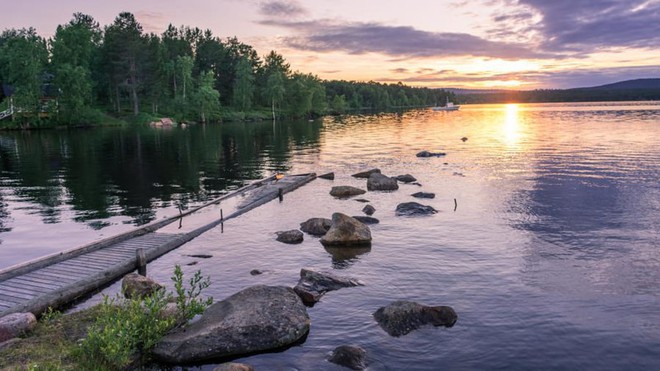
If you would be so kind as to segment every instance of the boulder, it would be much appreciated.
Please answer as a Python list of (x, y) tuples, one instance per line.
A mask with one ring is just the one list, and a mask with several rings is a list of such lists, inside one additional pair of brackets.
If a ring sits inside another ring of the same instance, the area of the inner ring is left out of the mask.
[(416, 155), (416, 157), (421, 157), (425, 158), (430, 157), (439, 157), (447, 155), (445, 154), (447, 153), (439, 152), (433, 152), (425, 151), (426, 150), (419, 152)]
[(391, 178), (379, 173), (373, 173), (369, 178), (367, 182), (367, 189), (370, 191), (387, 191), (396, 190), (399, 188), (396, 178)]
[(372, 239), (370, 229), (366, 225), (351, 217), (341, 213), (334, 213), (332, 216), (332, 226), (324, 236), (319, 241), (325, 246), (347, 246), (366, 245), (370, 244)]
[(411, 175), (410, 174), (406, 174), (404, 175), (400, 175), (396, 176), (396, 179), (401, 182), (406, 183), (411, 183), (416, 181), (417, 179)]
[(177, 364), (188, 363), (197, 363), (225, 357), (233, 357), (282, 348), (295, 343), (304, 337), (309, 332), (310, 320), (306, 308), (296, 293), (289, 287), (259, 285), (247, 288), (219, 302), (213, 304), (206, 310), (199, 320), (185, 327), (177, 329), (166, 335), (153, 349), (153, 354), (161, 361)]
[(328, 361), (353, 370), (363, 370), (367, 368), (366, 359), (366, 351), (362, 348), (358, 346), (353, 346), (343, 345), (334, 349), (330, 355)]
[(300, 273), (301, 278), (293, 290), (298, 294), (305, 304), (312, 305), (320, 300), (321, 297), (327, 292), (337, 290), (341, 288), (359, 286), (363, 284), (356, 280), (344, 277), (340, 277), (328, 272), (315, 271), (303, 268)]
[(353, 218), (364, 224), (368, 224), (366, 225), (373, 224), (378, 224), (379, 222), (380, 221), (376, 218), (369, 216), (353, 216)]
[(434, 193), (424, 192), (418, 192), (411, 195), (414, 196), (412, 197), (419, 198), (431, 199), (435, 198), (435, 194)]
[(430, 206), (424, 205), (414, 202), (407, 202), (397, 205), (395, 213), (398, 216), (424, 215), (429, 215), (439, 212)]
[(135, 273), (128, 273), (122, 280), (122, 291), (125, 297), (129, 299), (140, 299), (151, 295), (157, 291), (165, 287), (150, 278), (139, 275)]
[(374, 214), (376, 210), (372, 205), (366, 205), (362, 210), (364, 213), (370, 216)]
[(385, 330), (389, 335), (397, 337), (408, 333), (419, 328), (424, 325), (431, 324), (434, 326), (441, 326), (450, 327), (454, 325), (457, 320), (457, 315), (453, 308), (446, 306), (427, 306), (408, 301), (397, 301), (389, 305), (378, 309), (373, 315), (375, 319), (383, 330)]
[(362, 189), (350, 186), (333, 186), (330, 192), (330, 195), (340, 198), (347, 198), (349, 197), (366, 193), (367, 192)]
[(289, 230), (287, 231), (282, 231), (276, 232), (277, 236), (276, 240), (280, 242), (291, 244), (298, 244), (303, 242), (303, 233), (298, 230)]
[(225, 363), (227, 364), (222, 364), (213, 369), (213, 371), (254, 371), (254, 367), (248, 364), (238, 363)]
[(353, 177), (358, 178), (369, 178), (372, 174), (377, 173), (381, 173), (380, 169), (375, 168), (370, 170), (357, 173), (352, 175)]
[(335, 176), (334, 172), (330, 172), (330, 173), (323, 174), (318, 176), (318, 178), (330, 180), (334, 180)]
[(321, 236), (325, 235), (330, 228), (332, 224), (332, 220), (325, 218), (311, 218), (306, 221), (300, 224), (301, 230), (306, 233), (316, 236)]
[(9, 314), (0, 318), (0, 343), (4, 342), (22, 335), (31, 330), (36, 326), (37, 320), (34, 314), (27, 312), (25, 313), (15, 313)]

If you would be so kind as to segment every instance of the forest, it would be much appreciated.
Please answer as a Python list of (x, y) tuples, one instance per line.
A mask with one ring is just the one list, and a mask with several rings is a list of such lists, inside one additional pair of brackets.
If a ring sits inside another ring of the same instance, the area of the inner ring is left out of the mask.
[(162, 117), (170, 117), (181, 122), (210, 122), (226, 120), (268, 119), (278, 117), (307, 118), (367, 110), (385, 110), (435, 105), (453, 94), (442, 90), (411, 87), (400, 84), (383, 84), (375, 82), (325, 81), (312, 74), (293, 71), (283, 56), (273, 50), (261, 57), (253, 47), (233, 37), (221, 39), (210, 31), (186, 26), (176, 27), (170, 24), (161, 35), (145, 32), (132, 13), (122, 11), (112, 23), (103, 27), (89, 15), (78, 13), (66, 24), (58, 26), (51, 39), (40, 37), (34, 28), (6, 29), (0, 35), (0, 112), (14, 108), (12, 119), (0, 120), (0, 127), (81, 126), (120, 120), (128, 122), (145, 122)]

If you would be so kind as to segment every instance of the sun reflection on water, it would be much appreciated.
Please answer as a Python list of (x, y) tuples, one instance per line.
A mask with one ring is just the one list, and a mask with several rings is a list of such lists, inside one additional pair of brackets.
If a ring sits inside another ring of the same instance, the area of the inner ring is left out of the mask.
[(519, 104), (506, 104), (505, 109), (505, 119), (503, 127), (503, 135), (504, 141), (508, 147), (517, 147), (520, 141), (521, 137), (521, 132), (519, 114)]

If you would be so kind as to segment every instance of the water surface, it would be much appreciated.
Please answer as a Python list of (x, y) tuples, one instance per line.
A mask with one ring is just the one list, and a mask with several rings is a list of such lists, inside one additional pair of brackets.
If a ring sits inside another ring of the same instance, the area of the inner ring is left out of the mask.
[[(340, 344), (357, 344), (367, 349), (371, 370), (501, 369), (658, 369), (660, 365), (660, 240), (660, 103), (656, 102), (463, 106), (459, 112), (412, 111), (407, 113), (326, 118), (322, 121), (195, 126), (171, 131), (107, 129), (87, 132), (1, 133), (2, 185), (0, 268), (67, 247), (73, 247), (177, 212), (177, 204), (188, 207), (274, 172), (335, 171), (335, 181), (318, 179), (284, 198), (284, 203), (272, 202), (203, 235), (149, 265), (150, 276), (167, 283), (174, 264), (182, 264), (188, 274), (200, 269), (214, 282), (207, 292), (218, 300), (252, 284), (295, 285), (301, 267), (324, 269), (365, 281), (365, 286), (328, 293), (310, 312), (312, 328), (305, 342), (284, 352), (252, 356), (240, 360), (261, 369), (339, 369), (324, 360), (328, 352)], [(358, 216), (364, 204), (351, 200), (336, 200), (327, 195), (332, 185), (351, 185), (365, 188), (365, 182), (349, 175), (376, 166), (388, 175), (413, 174), (422, 186), (400, 184), (399, 191), (366, 193), (381, 222), (372, 227), (373, 243), (370, 249), (330, 251), (309, 235), (301, 245), (285, 245), (274, 241), (276, 231), (297, 228), (306, 218), (331, 215), (335, 210)], [(389, 337), (372, 319), (373, 311), (395, 300), (412, 300), (431, 305), (451, 305), (460, 317), (452, 329), (425, 327), (400, 338)], [(395, 217), (397, 203), (415, 200), (409, 195), (417, 191), (435, 192), (436, 199), (421, 201), (441, 211), (432, 217)], [(416, 158), (419, 150), (447, 152), (444, 158)], [(188, 254), (213, 254), (211, 259), (190, 258)], [(251, 269), (264, 270), (264, 275), (250, 276)], [(117, 292), (116, 283), (105, 292)]]

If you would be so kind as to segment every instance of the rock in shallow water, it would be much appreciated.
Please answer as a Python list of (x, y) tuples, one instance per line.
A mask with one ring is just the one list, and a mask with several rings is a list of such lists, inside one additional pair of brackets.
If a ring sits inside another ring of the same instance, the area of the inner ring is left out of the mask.
[(165, 336), (154, 348), (153, 353), (159, 360), (171, 363), (180, 364), (201, 362), (221, 358), (278, 349), (295, 343), (308, 333), (310, 326), (310, 320), (305, 306), (293, 289), (287, 287), (259, 285), (245, 289), (209, 307), (199, 320), (184, 328), (180, 328)]
[(366, 351), (362, 348), (358, 346), (353, 346), (343, 345), (334, 349), (330, 355), (328, 361), (353, 370), (363, 370), (367, 368), (366, 359)]
[(368, 178), (367, 185), (367, 189), (370, 191), (388, 191), (397, 190), (399, 187), (396, 178), (391, 178), (379, 173), (374, 173)]
[(331, 195), (335, 197), (342, 198), (347, 198), (349, 197), (366, 193), (367, 192), (363, 190), (355, 187), (349, 186), (336, 186), (331, 188), (330, 195)]
[(380, 169), (376, 168), (370, 170), (357, 173), (352, 175), (352, 177), (359, 178), (369, 178), (372, 174), (377, 173), (381, 173)]
[(297, 230), (291, 230), (287, 231), (281, 231), (277, 232), (277, 237), (276, 239), (277, 241), (289, 244), (298, 244), (303, 242), (303, 234), (301, 231)]
[(397, 205), (395, 213), (398, 216), (424, 215), (430, 215), (438, 212), (433, 207), (424, 205), (414, 202), (408, 202)]
[(454, 325), (457, 320), (457, 315), (453, 308), (446, 306), (427, 306), (408, 301), (396, 301), (389, 305), (378, 309), (373, 315), (380, 327), (390, 335), (396, 337), (405, 335), (427, 324), (431, 324), (434, 326), (441, 326), (450, 327)]
[(318, 178), (330, 180), (334, 180), (335, 176), (334, 172), (330, 172), (330, 173), (323, 174), (318, 176)]
[(376, 218), (369, 216), (353, 216), (353, 218), (363, 223), (364, 224), (378, 224), (379, 222), (380, 221)]
[(421, 198), (432, 199), (435, 197), (435, 193), (425, 192), (418, 192), (411, 195), (416, 198)]
[(351, 217), (341, 213), (334, 213), (332, 216), (332, 225), (330, 229), (321, 239), (320, 242), (325, 246), (350, 246), (369, 245), (372, 239), (370, 229), (366, 225)]
[(122, 291), (125, 297), (131, 299), (135, 298), (140, 299), (151, 295), (164, 287), (150, 278), (139, 275), (135, 273), (128, 273), (122, 280)]
[(361, 286), (363, 284), (356, 280), (344, 277), (340, 277), (328, 272), (315, 271), (303, 268), (300, 273), (301, 278), (298, 283), (294, 288), (294, 290), (301, 298), (305, 304), (312, 305), (320, 300), (320, 299), (326, 292), (336, 290), (347, 287)]
[(322, 218), (311, 218), (306, 221), (300, 224), (302, 231), (311, 235), (318, 236), (324, 236), (331, 227), (332, 223), (332, 219)]
[(362, 210), (364, 213), (370, 216), (374, 214), (376, 210), (372, 205), (366, 205)]
[(404, 174), (406, 175), (400, 175), (396, 176), (396, 179), (401, 182), (406, 183), (416, 182), (414, 181), (418, 180), (413, 176), (409, 174)]
[(424, 157), (422, 158), (431, 157), (436, 157), (445, 156), (446, 154), (447, 153), (439, 152), (430, 152), (425, 150), (416, 154), (416, 157)]

